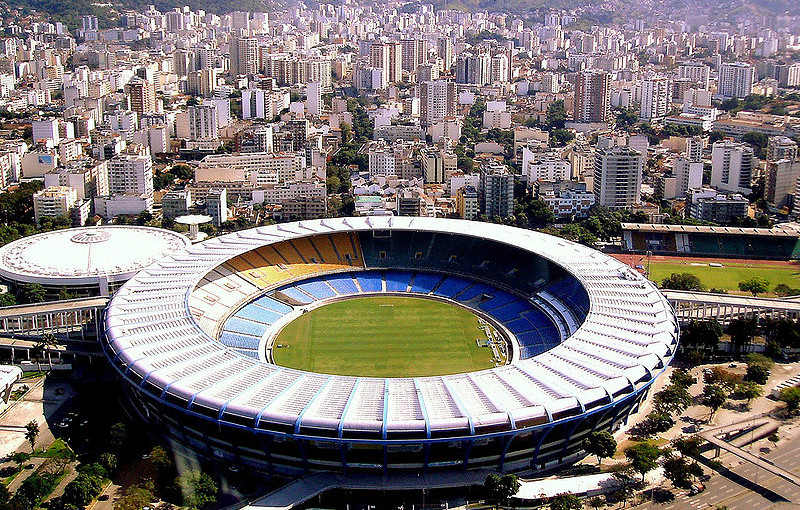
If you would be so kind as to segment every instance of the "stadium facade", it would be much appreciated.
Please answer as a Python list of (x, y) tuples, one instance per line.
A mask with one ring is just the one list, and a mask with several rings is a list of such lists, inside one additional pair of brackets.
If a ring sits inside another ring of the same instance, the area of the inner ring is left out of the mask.
[[(616, 430), (639, 408), (654, 380), (669, 364), (678, 341), (678, 325), (670, 305), (652, 284), (620, 262), (587, 247), (536, 232), (484, 223), (428, 218), (366, 217), (315, 220), (258, 228), (222, 236), (187, 248), (141, 271), (115, 295), (107, 311), (104, 350), (124, 380), (130, 410), (192, 454), (265, 472), (293, 475), (317, 471), (384, 473), (402, 471), (427, 472), (488, 468), (510, 471), (539, 471), (574, 462), (584, 456), (580, 442), (593, 430)], [(476, 372), (417, 378), (367, 378), (305, 372), (271, 364), (272, 343), (278, 330), (307, 308), (323, 301), (377, 293), (404, 293), (445, 300), (474, 309), (505, 332), (513, 353), (509, 364)]]

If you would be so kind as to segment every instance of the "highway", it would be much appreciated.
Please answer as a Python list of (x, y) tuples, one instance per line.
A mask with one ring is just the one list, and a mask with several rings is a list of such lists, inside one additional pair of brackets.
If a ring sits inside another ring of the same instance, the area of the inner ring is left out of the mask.
[[(703, 468), (713, 476), (706, 483), (706, 491), (691, 497), (684, 491), (676, 492), (676, 500), (665, 504), (650, 503), (633, 507), (639, 509), (651, 508), (662, 510), (674, 510), (714, 508), (725, 504), (729, 510), (779, 510), (800, 508), (800, 500), (800, 488), (791, 483), (747, 462), (736, 459), (729, 454), (721, 457), (726, 466), (732, 466), (730, 471), (719, 473)], [(796, 474), (800, 474), (800, 436), (781, 443), (769, 453), (763, 456), (778, 465)]]

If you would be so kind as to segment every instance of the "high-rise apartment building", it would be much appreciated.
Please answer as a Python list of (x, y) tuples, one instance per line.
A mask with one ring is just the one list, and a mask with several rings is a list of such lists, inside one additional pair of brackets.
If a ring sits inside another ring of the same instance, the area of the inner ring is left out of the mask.
[(754, 150), (748, 144), (735, 142), (728, 140), (722, 140), (714, 143), (712, 147), (712, 160), (711, 185), (721, 190), (746, 193), (750, 191), (751, 178), (755, 164)]
[(218, 138), (218, 120), (217, 109), (214, 104), (203, 104), (187, 107), (189, 139), (194, 141), (199, 140), (213, 140)]
[(737, 63), (723, 63), (720, 67), (718, 81), (718, 89), (717, 96), (725, 98), (744, 98), (752, 93), (752, 86), (756, 76), (755, 68), (749, 64), (739, 62)]
[(417, 66), (427, 62), (428, 45), (426, 40), (422, 39), (404, 39), (400, 41), (402, 52), (402, 70), (410, 72), (416, 72)]
[(456, 112), (457, 97), (455, 84), (451, 81), (439, 80), (440, 81), (425, 82), (421, 83), (419, 88), (420, 92), (420, 122), (422, 126), (429, 126), (445, 118), (454, 116)]
[(594, 172), (593, 191), (598, 205), (612, 209), (628, 209), (640, 203), (642, 174), (644, 163), (644, 156), (638, 151), (626, 146), (615, 146), (600, 149), (596, 152), (594, 160)]
[(513, 215), (514, 175), (510, 173), (505, 165), (493, 162), (489, 162), (481, 166), (480, 179), (480, 191), (481, 204), (483, 212), (490, 218), (497, 216), (502, 218)]
[(153, 113), (157, 113), (155, 88), (154, 84), (146, 80), (140, 78), (134, 77), (125, 86), (125, 92), (128, 96), (130, 101), (130, 110), (137, 113), (140, 117), (145, 114)]
[(258, 44), (258, 40), (254, 37), (232, 37), (230, 41), (230, 70), (232, 75), (255, 75), (261, 70), (260, 59), (260, 53)]
[(798, 158), (798, 144), (793, 140), (785, 136), (773, 136), (768, 138), (767, 149), (767, 161), (775, 161), (785, 159), (793, 160)]
[(153, 180), (152, 161), (149, 156), (125, 155), (119, 155), (108, 161), (108, 187), (110, 195), (125, 194), (144, 195), (152, 197), (153, 193)]
[(437, 56), (442, 60), (442, 71), (446, 73), (450, 70), (454, 62), (454, 56), (453, 43), (450, 38), (440, 38), (437, 42)]
[(369, 51), (369, 63), (370, 67), (382, 69), (387, 83), (393, 83), (401, 80), (402, 76), (402, 47), (400, 42), (378, 42), (371, 45)]
[(649, 122), (663, 120), (667, 115), (669, 108), (670, 99), (669, 80), (665, 77), (659, 76), (643, 79), (641, 89), (641, 99), (640, 118)]
[(575, 90), (574, 111), (574, 121), (582, 123), (594, 123), (607, 122), (610, 117), (611, 95), (611, 77), (608, 72), (600, 70), (589, 70), (578, 73)]
[(459, 83), (482, 86), (488, 84), (491, 77), (491, 58), (489, 54), (485, 53), (478, 54), (466, 53), (462, 53), (456, 60), (456, 82)]

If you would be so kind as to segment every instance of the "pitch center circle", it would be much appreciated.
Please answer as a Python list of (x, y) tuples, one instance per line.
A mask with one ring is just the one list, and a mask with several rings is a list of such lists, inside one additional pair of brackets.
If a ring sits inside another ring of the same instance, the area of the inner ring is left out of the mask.
[(271, 342), (272, 361), (277, 365), (312, 372), (339, 375), (370, 377), (423, 377), (477, 371), (507, 363), (510, 352), (508, 341), (494, 325), (471, 309), (449, 301), (416, 296), (382, 294), (334, 299), (301, 311), (299, 315), (282, 327)]

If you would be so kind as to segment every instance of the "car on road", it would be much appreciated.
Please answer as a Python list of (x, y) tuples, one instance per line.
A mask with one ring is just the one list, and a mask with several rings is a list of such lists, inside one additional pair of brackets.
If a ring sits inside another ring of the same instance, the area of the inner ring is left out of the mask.
[(690, 495), (694, 495), (698, 494), (702, 492), (706, 489), (705, 485), (702, 483), (696, 483), (691, 486), (690, 491)]

